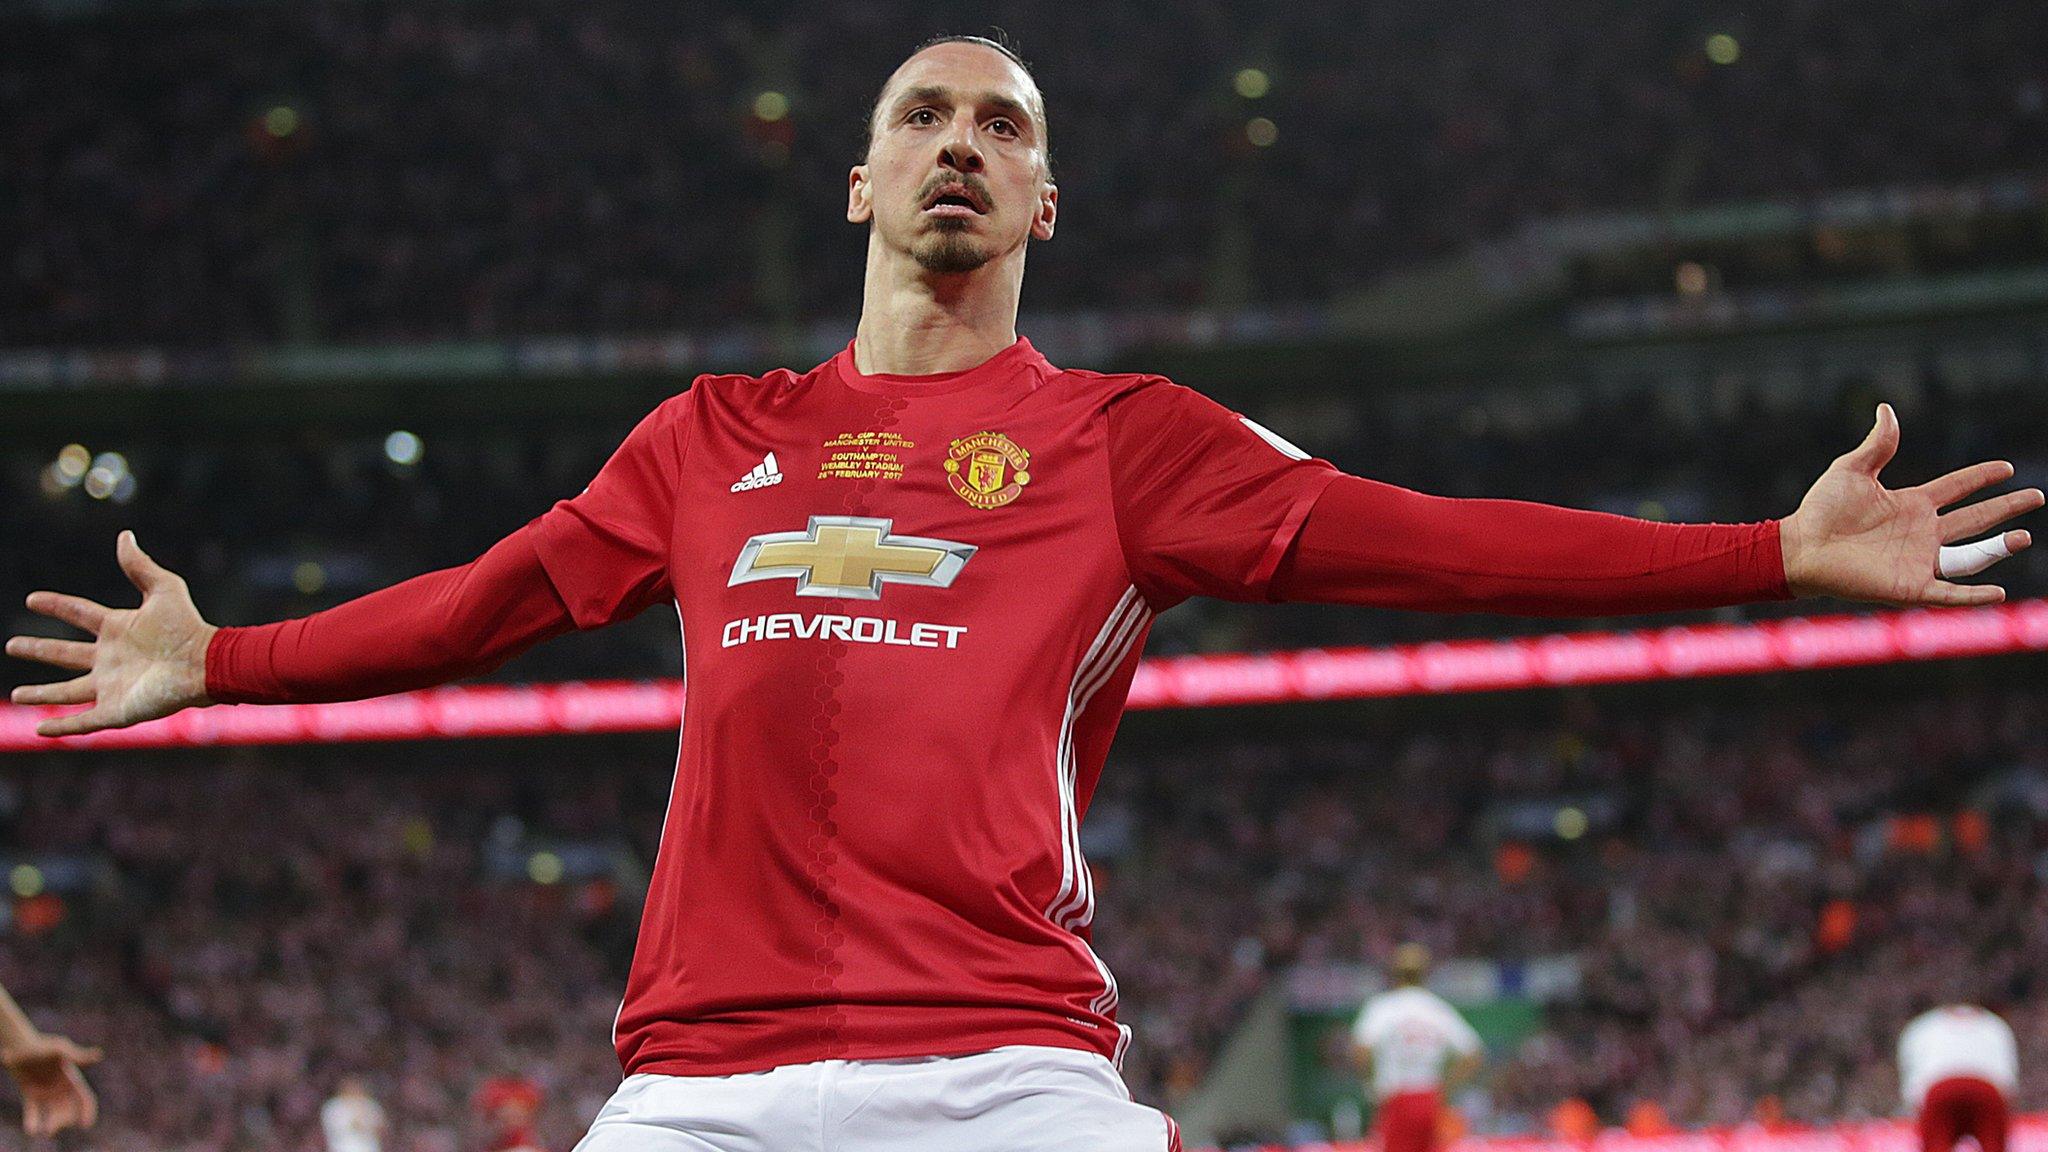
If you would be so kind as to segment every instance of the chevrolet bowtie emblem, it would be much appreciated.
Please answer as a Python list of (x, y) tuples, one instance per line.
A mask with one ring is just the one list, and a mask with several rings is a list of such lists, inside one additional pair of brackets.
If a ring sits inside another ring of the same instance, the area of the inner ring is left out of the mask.
[(842, 516), (810, 516), (806, 531), (767, 533), (750, 538), (740, 552), (727, 586), (755, 581), (794, 577), (798, 596), (879, 600), (883, 583), (891, 582), (943, 588), (948, 587), (977, 549), (971, 545), (946, 540), (891, 535), (892, 519)]

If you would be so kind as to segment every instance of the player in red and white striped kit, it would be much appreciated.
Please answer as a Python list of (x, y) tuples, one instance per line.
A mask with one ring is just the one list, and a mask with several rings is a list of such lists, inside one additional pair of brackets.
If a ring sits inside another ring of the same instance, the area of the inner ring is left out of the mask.
[[(199, 616), (183, 583), (122, 536), (118, 558), (145, 596), (135, 612), (39, 592), (30, 606), (95, 634), (95, 642), (16, 638), (8, 651), (82, 672), (76, 680), (17, 691), (17, 702), (93, 705), (42, 729), (58, 735), (133, 723), (209, 702), (317, 701), (369, 696), (473, 675), (548, 637), (675, 603), (685, 640), (688, 690), (675, 782), (614, 1042), (628, 1078), (592, 1128), (584, 1152), (679, 1152), (992, 1149), (1155, 1152), (1178, 1141), (1170, 1120), (1131, 1101), (1114, 1067), (1128, 1042), (1115, 981), (1092, 948), (1093, 888), (1078, 834), (1153, 616), (1191, 595), (1579, 616), (1694, 608), (1812, 593), (1911, 604), (1992, 603), (2001, 592), (1948, 581), (2030, 542), (2021, 532), (1943, 550), (2041, 504), (2036, 491), (1939, 512), (2012, 474), (2002, 462), (1971, 466), (1915, 489), (1887, 490), (1876, 479), (1899, 434), (1887, 408), (1865, 444), (1834, 463), (1788, 519), (1743, 525), (1664, 525), (1516, 502), (1441, 500), (1346, 475), (1199, 395), (1157, 378), (1054, 367), (1014, 330), (1028, 244), (1052, 239), (1058, 214), (1043, 100), (1028, 70), (1001, 45), (953, 38), (919, 49), (888, 80), (872, 112), (869, 154), (849, 175), (847, 218), (870, 234), (861, 322), (845, 351), (809, 371), (705, 377), (646, 417), (590, 485), (462, 568), (430, 574), (299, 621), (217, 631)], [(1174, 164), (1134, 140), (1131, 163)]]
[(1996, 1014), (1974, 1005), (1939, 1006), (1918, 1016), (1903, 1030), (1899, 1044), (1899, 1072), (1904, 1103), (1917, 1117), (1923, 1152), (1951, 1152), (1962, 1137), (1973, 1137), (1981, 1152), (2005, 1152), (2010, 1123), (2010, 1099), (2018, 1083), (2017, 1043), (2011, 1027)]

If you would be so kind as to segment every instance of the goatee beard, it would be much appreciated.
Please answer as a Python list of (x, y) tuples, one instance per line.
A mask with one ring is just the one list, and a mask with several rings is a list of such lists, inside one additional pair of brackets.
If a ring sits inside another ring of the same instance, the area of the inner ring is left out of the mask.
[(973, 272), (993, 259), (993, 252), (963, 235), (941, 233), (925, 244), (918, 245), (913, 254), (916, 261), (927, 272), (950, 275)]

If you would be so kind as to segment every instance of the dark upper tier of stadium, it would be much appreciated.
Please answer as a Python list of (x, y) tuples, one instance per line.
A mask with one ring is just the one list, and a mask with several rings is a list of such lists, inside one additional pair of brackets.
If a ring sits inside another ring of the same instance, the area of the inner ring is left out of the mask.
[[(18, 3), (0, 13), (0, 346), (191, 346), (671, 330), (851, 313), (857, 299), (863, 232), (843, 222), (844, 185), (869, 101), (893, 63), (931, 32), (962, 29), (956, 12), (913, 0), (834, 5), (643, 5), (614, 0), (472, 4), (325, 0), (295, 5), (124, 5), (114, 14), (51, 20)], [(1813, 3), (1716, 10), (1670, 0), (1549, 0), (1527, 4), (1123, 4), (1090, 9), (1027, 0), (999, 12), (1044, 85), (1064, 209), (1058, 237), (1033, 254), (1026, 308), (1123, 310), (1327, 299), (1400, 264), (1483, 241), (1522, 221), (1597, 208), (1642, 209), (2040, 170), (2048, 153), (2048, 24), (2026, 0), (1940, 5)]]

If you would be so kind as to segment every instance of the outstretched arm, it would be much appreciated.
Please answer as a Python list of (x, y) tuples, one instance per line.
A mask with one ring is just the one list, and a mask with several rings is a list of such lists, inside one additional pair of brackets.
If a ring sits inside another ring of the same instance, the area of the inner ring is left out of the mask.
[(207, 648), (205, 685), (208, 698), (219, 703), (319, 702), (355, 699), (421, 688), (487, 673), (537, 643), (572, 630), (571, 615), (548, 578), (534, 547), (531, 525), (506, 538), (468, 565), (429, 573), (304, 618), (253, 627), (220, 629)]
[(433, 685), (489, 671), (523, 650), (574, 627), (568, 611), (543, 568), (529, 526), (507, 538), (470, 564), (423, 575), (308, 617), (249, 628), (216, 629), (201, 617), (182, 578), (155, 563), (125, 531), (116, 545), (120, 566), (144, 597), (136, 610), (114, 609), (77, 597), (42, 591), (29, 596), (28, 607), (92, 633), (89, 642), (16, 636), (7, 643), (7, 653), (84, 673), (71, 681), (17, 688), (12, 699), (21, 704), (92, 705), (85, 711), (43, 722), (37, 730), (45, 736), (71, 735), (130, 725), (210, 703), (312, 702), (361, 698)]
[(674, 507), (674, 476), (690, 392), (665, 402), (638, 425), (581, 495), (559, 504), (467, 565), (428, 574), (302, 619), (250, 628), (216, 629), (201, 618), (182, 579), (158, 565), (124, 531), (116, 548), (120, 566), (144, 597), (137, 609), (114, 609), (77, 597), (37, 591), (27, 606), (92, 634), (92, 641), (15, 637), (7, 643), (7, 653), (84, 674), (68, 681), (17, 688), (11, 697), (19, 704), (90, 705), (87, 710), (40, 723), (38, 733), (62, 737), (138, 723), (215, 702), (284, 703), (353, 699), (418, 688), (488, 671), (541, 640), (579, 627), (590, 629), (630, 617), (668, 595), (667, 562)]
[(1978, 544), (1950, 546), (2042, 505), (2038, 489), (2009, 493), (1943, 514), (1939, 511), (2013, 475), (2003, 462), (1979, 463), (1913, 489), (1885, 490), (1876, 477), (1898, 446), (1897, 420), (1886, 405), (1865, 444), (1833, 462), (1788, 519), (1741, 525), (1667, 524), (1521, 502), (1438, 498), (1354, 477), (1338, 477), (1318, 500), (1273, 579), (1272, 598), (1444, 611), (1485, 611), (1532, 615), (1587, 616), (1684, 610), (1798, 596), (1825, 595), (1903, 605), (1984, 604), (2003, 600), (2002, 588), (1951, 583), (2031, 544), (2029, 533), (2014, 530)]
[(1541, 616), (1598, 616), (1692, 609), (1787, 597), (1778, 524), (1677, 525), (1517, 501), (1434, 497), (1358, 477), (1340, 476), (1323, 492), (1274, 577), (1271, 593), (1275, 600), (1350, 604), (1440, 612), (1487, 612)]

